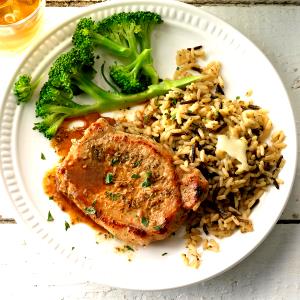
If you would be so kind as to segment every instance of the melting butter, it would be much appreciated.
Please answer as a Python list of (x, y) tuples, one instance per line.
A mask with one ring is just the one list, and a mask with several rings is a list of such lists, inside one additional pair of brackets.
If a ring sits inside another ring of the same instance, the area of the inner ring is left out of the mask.
[(246, 154), (247, 147), (247, 143), (245, 139), (240, 139), (233, 137), (228, 137), (225, 135), (219, 135), (216, 147), (216, 151), (222, 151), (227, 153), (231, 157), (236, 159), (241, 163), (238, 167), (238, 168), (237, 172), (239, 173), (248, 170), (248, 166)]

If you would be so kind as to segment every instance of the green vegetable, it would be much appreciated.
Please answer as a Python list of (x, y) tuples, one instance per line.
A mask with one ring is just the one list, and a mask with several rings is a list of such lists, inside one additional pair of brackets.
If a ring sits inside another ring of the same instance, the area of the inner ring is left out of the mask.
[(123, 246), (128, 250), (130, 251), (134, 251), (134, 250), (131, 246), (127, 245)]
[(113, 201), (114, 201), (118, 200), (121, 195), (120, 193), (115, 193), (106, 191), (106, 193), (105, 193), (108, 198), (109, 198)]
[(149, 223), (149, 220), (145, 217), (143, 216), (141, 220), (141, 223), (146, 227), (148, 227)]
[(140, 159), (139, 161), (135, 161), (133, 164), (133, 168), (135, 168), (141, 165), (142, 161)]
[(105, 179), (105, 183), (108, 184), (112, 183), (113, 181), (113, 174), (111, 173), (107, 173)]
[(128, 65), (117, 64), (110, 66), (110, 76), (114, 83), (120, 88), (123, 93), (128, 94), (132, 94), (140, 92), (146, 90), (148, 86), (152, 83), (149, 77), (145, 76), (142, 72), (143, 66), (148, 63), (148, 58), (151, 53), (151, 49), (145, 49), (142, 53), (138, 55), (136, 59)]
[(94, 207), (92, 206), (88, 206), (90, 207), (86, 207), (84, 210), (84, 211), (87, 215), (91, 215), (96, 214), (96, 211)]
[(138, 174), (133, 174), (132, 173), (131, 178), (136, 179), (140, 178), (141, 176)]
[(147, 187), (151, 186), (152, 182), (151, 180), (152, 178), (152, 174), (149, 170), (147, 173), (146, 171), (146, 177), (142, 184), (142, 187)]
[[(199, 76), (192, 76), (176, 80), (166, 80), (158, 84), (149, 86), (147, 90), (136, 94), (126, 95), (118, 93), (107, 92), (95, 84), (91, 79), (93, 75), (92, 67), (94, 60), (92, 53), (74, 48), (67, 52), (62, 54), (53, 64), (50, 70), (48, 82), (46, 82), (41, 90), (39, 99), (36, 104), (36, 115), (42, 118), (41, 122), (35, 123), (34, 129), (38, 130), (48, 138), (52, 138), (65, 118), (79, 116), (94, 112), (104, 113), (102, 112), (112, 111), (138, 104), (144, 102), (148, 99), (161, 95), (166, 94), (170, 89), (183, 87), (202, 78)], [(82, 105), (73, 101), (74, 94), (79, 89), (89, 95), (96, 102), (88, 105)]]
[(32, 81), (32, 77), (27, 74), (23, 74), (18, 77), (18, 78), (14, 84), (13, 91), (17, 99), (17, 103), (18, 105), (23, 102), (24, 103), (29, 102), (32, 97), (32, 96), (40, 81), (40, 78), (33, 82)]
[(120, 161), (118, 157), (117, 158), (113, 158), (111, 162), (112, 167), (113, 166), (119, 163)]
[(124, 12), (112, 15), (99, 22), (95, 22), (90, 18), (82, 18), (77, 25), (75, 32), (72, 39), (73, 44), (77, 47), (85, 47), (92, 49), (96, 47), (100, 47), (108, 51), (117, 57), (135, 58), (139, 51), (151, 48), (151, 36), (154, 26), (163, 22), (160, 15), (151, 12), (142, 11), (138, 12)]
[(66, 221), (65, 222), (65, 230), (67, 231), (70, 227), (69, 223)]
[(47, 221), (50, 222), (54, 221), (54, 219), (50, 211), (48, 213)]

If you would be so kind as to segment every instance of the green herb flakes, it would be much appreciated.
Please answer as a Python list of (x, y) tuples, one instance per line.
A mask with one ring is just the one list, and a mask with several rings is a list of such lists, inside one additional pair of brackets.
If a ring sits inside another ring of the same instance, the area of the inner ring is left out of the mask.
[(135, 161), (133, 164), (133, 168), (135, 168), (141, 165), (142, 161), (140, 159), (139, 161)]
[(131, 178), (136, 179), (140, 178), (141, 176), (138, 174), (133, 174), (132, 173)]
[(146, 177), (142, 184), (142, 187), (147, 187), (151, 186), (152, 182), (151, 183), (152, 174), (149, 170), (147, 173), (146, 171)]
[(108, 198), (109, 198), (113, 201), (114, 201), (118, 200), (121, 195), (120, 193), (115, 193), (106, 191), (106, 193), (105, 193)]
[(120, 161), (118, 157), (114, 157), (111, 162), (112, 167), (113, 166), (119, 163)]
[(167, 252), (163, 253), (162, 252), (162, 256), (164, 256), (168, 254)]
[(177, 99), (174, 99), (174, 97), (171, 101), (174, 106), (176, 106), (177, 102)]
[(149, 223), (149, 220), (145, 217), (143, 216), (141, 220), (141, 223), (146, 227), (148, 227)]
[(50, 211), (48, 213), (47, 221), (50, 222), (54, 221), (54, 219)]
[(75, 249), (74, 245), (71, 249), (73, 251)]
[(127, 245), (123, 246), (128, 250), (131, 251), (135, 251), (131, 246)]
[(176, 112), (173, 111), (170, 115), (171, 120), (175, 120), (176, 118)]
[(90, 207), (86, 207), (84, 210), (84, 211), (87, 215), (91, 215), (96, 214), (96, 211), (94, 207), (92, 206), (88, 206)]
[(49, 200), (53, 200), (54, 199), (52, 195), (51, 197), (50, 195)]
[(42, 152), (41, 154), (41, 158), (42, 160), (46, 160), (46, 158), (44, 154)]
[(70, 227), (69, 223), (66, 221), (65, 222), (65, 230), (67, 231)]
[(152, 227), (155, 228), (153, 229), (157, 231), (161, 230), (162, 227), (159, 225)]
[(236, 99), (239, 100), (240, 98), (240, 96), (236, 96)]
[(95, 199), (92, 203), (93, 208), (96, 204), (97, 202), (97, 199)]
[(105, 179), (105, 183), (107, 184), (111, 184), (113, 181), (113, 174), (111, 173), (107, 173)]

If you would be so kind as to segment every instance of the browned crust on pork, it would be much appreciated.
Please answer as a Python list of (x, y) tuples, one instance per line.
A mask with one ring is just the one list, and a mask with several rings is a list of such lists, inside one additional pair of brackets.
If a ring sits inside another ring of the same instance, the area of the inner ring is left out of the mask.
[[(83, 137), (75, 144), (71, 148), (69, 153), (59, 167), (57, 173), (57, 182), (59, 190), (68, 196), (82, 210), (92, 207), (95, 212), (89, 215), (95, 222), (102, 226), (118, 238), (132, 244), (146, 245), (153, 241), (164, 239), (181, 225), (186, 215), (186, 209), (196, 209), (202, 199), (199, 195), (199, 185), (204, 193), (208, 183), (200, 178), (201, 173), (194, 168), (192, 174), (185, 174), (174, 166), (171, 151), (150, 139), (139, 135), (128, 134), (117, 130), (101, 117), (87, 129)], [(111, 183), (106, 183), (105, 178), (111, 173), (113, 179)], [(149, 186), (143, 184), (148, 181)]]

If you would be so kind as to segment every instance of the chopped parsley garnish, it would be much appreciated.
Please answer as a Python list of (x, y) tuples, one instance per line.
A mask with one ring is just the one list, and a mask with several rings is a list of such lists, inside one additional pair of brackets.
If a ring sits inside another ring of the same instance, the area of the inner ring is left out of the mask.
[(87, 215), (91, 215), (96, 214), (96, 211), (94, 207), (92, 206), (88, 206), (90, 207), (86, 207), (84, 210), (84, 211)]
[(116, 201), (121, 195), (120, 193), (115, 193), (106, 191), (106, 193), (105, 193), (107, 197), (111, 199), (112, 201)]
[(134, 251), (134, 250), (131, 246), (127, 245), (123, 246), (128, 250), (130, 251)]
[(146, 227), (148, 227), (149, 223), (149, 220), (145, 217), (143, 216), (141, 220), (141, 223)]
[(96, 204), (97, 200), (98, 199), (95, 199), (92, 203), (93, 208)]
[(162, 256), (164, 256), (168, 254), (167, 252), (163, 253), (162, 252)]
[(151, 181), (152, 174), (149, 170), (147, 173), (146, 171), (146, 177), (142, 184), (142, 187), (147, 187), (151, 186), (152, 182)]
[(159, 225), (152, 227), (155, 229), (153, 230), (159, 231), (162, 227)]
[(147, 124), (150, 122), (151, 116), (152, 115), (145, 115), (144, 118), (144, 123)]
[(69, 223), (66, 221), (65, 222), (65, 230), (67, 231), (70, 227)]
[(113, 181), (113, 174), (111, 173), (107, 173), (105, 179), (105, 183), (108, 184), (112, 183)]
[(173, 105), (175, 106), (177, 103), (177, 99), (173, 99), (171, 100)]
[(111, 162), (112, 167), (113, 166), (119, 163), (120, 161), (118, 157), (114, 157)]
[(142, 161), (140, 159), (139, 161), (135, 161), (133, 164), (133, 168), (135, 168), (141, 165)]
[(74, 245), (71, 249), (73, 251), (75, 249)]
[(176, 118), (176, 111), (175, 113), (171, 113), (171, 120), (175, 120)]
[(42, 152), (41, 154), (41, 158), (42, 160), (46, 160), (46, 158), (44, 154)]
[(141, 176), (138, 174), (133, 174), (132, 173), (131, 178), (136, 179), (140, 178)]
[(48, 215), (47, 221), (50, 222), (54, 221), (54, 219), (50, 211), (49, 210)]

